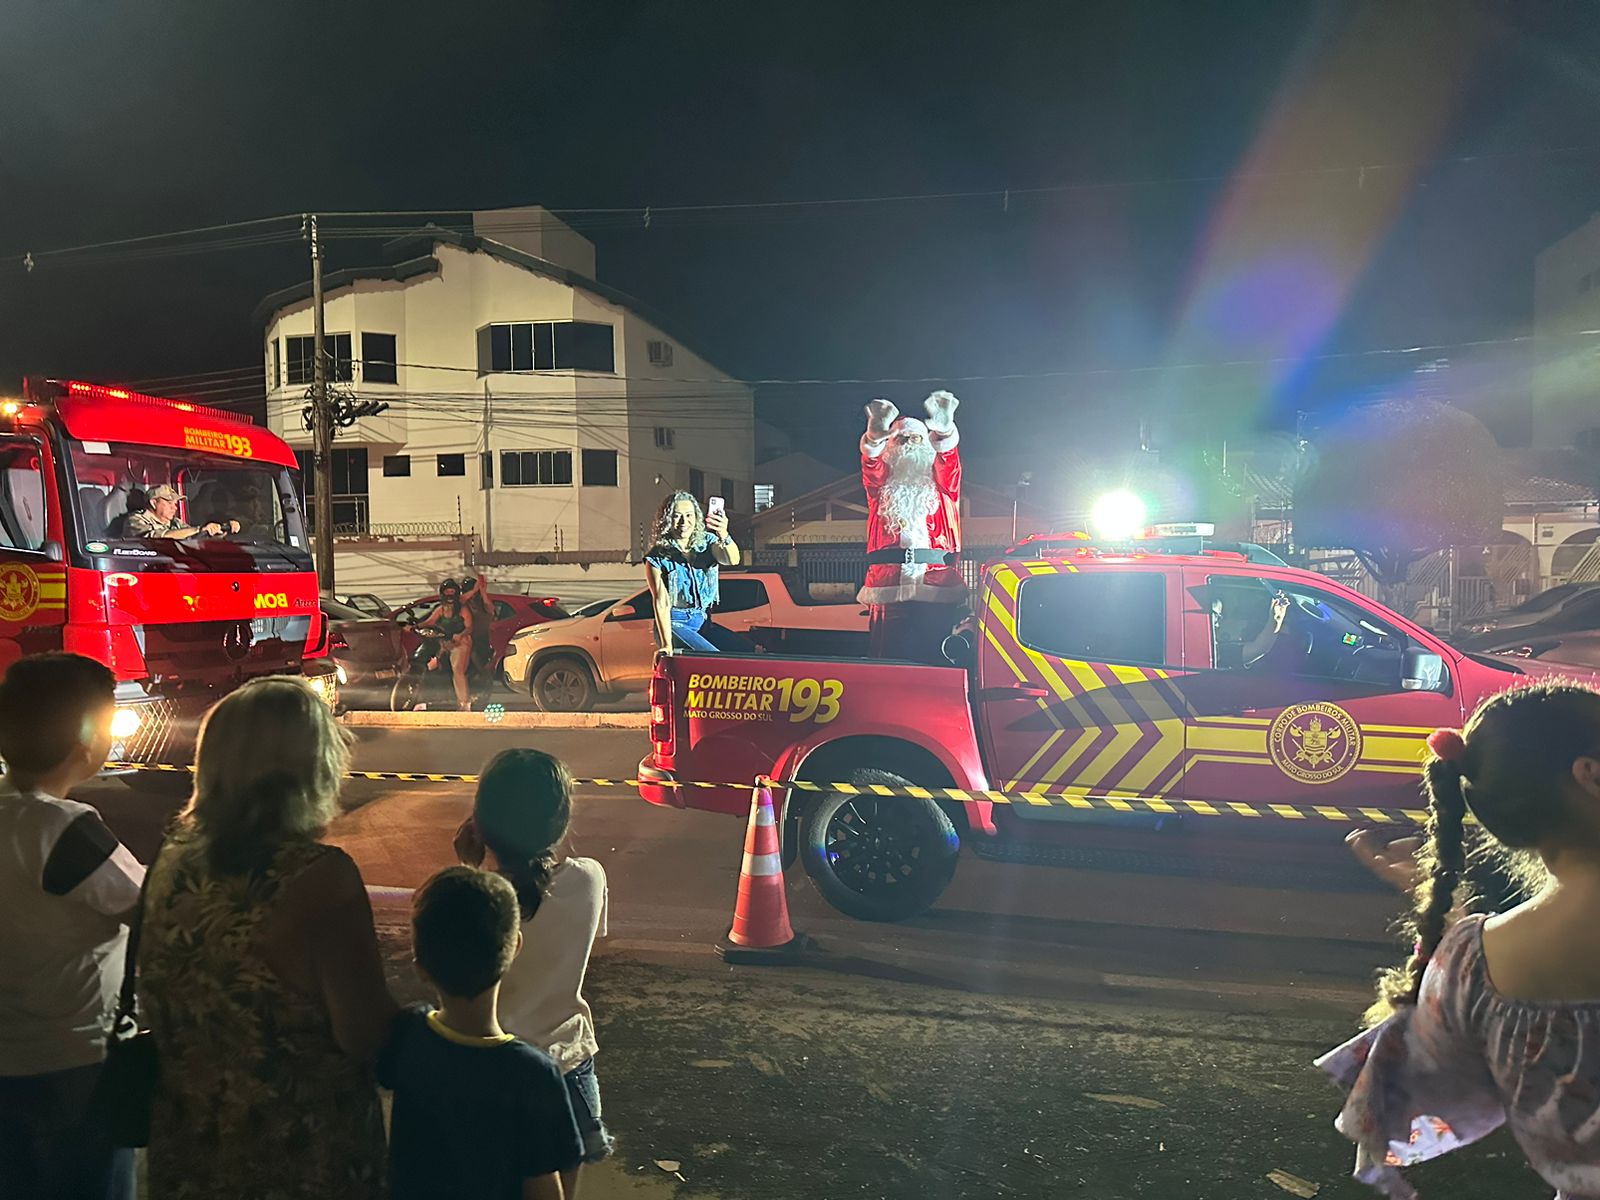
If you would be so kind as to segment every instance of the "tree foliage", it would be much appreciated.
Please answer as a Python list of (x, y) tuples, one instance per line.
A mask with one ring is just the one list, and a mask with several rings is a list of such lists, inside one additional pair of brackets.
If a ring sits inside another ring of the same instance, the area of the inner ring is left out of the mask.
[(1294, 512), (1295, 543), (1304, 548), (1348, 548), (1356, 552), (1382, 585), (1403, 584), (1413, 561), (1450, 546), (1481, 546), (1494, 541), (1503, 525), (1504, 502), (1499, 449), (1486, 427), (1474, 416), (1435, 400), (1387, 400), (1356, 406), (1327, 427), (1313, 440), (1306, 469), (1295, 487)]

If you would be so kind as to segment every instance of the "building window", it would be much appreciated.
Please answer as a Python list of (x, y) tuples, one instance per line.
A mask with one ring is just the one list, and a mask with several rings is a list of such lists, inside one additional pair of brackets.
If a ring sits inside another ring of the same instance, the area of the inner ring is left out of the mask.
[(705, 479), (704, 472), (699, 469), (691, 468), (689, 472), (689, 482), (688, 491), (697, 499), (703, 502), (705, 498)]
[(363, 382), (397, 384), (397, 335), (363, 332), (362, 337)]
[(313, 378), (313, 351), (314, 339), (308, 336), (304, 337), (292, 336), (286, 338), (287, 352), (287, 383), (291, 386), (311, 384)]
[(382, 461), (382, 469), (384, 477), (409, 477), (411, 473), (411, 460), (409, 455), (393, 455), (384, 457)]
[(491, 452), (480, 452), (480, 486), (484, 489), (491, 489), (494, 485), (494, 460)]
[(617, 450), (599, 449), (585, 449), (581, 451), (582, 485), (588, 487), (616, 487), (618, 483), (618, 454)]
[[(353, 381), (352, 336), (346, 333), (324, 335), (324, 346), (329, 381)], [(287, 338), (288, 385), (305, 385), (313, 382), (314, 373), (313, 350), (314, 338), (310, 336)]]
[(436, 470), (438, 476), (464, 477), (466, 473), (465, 468), (465, 453), (441, 453), (436, 456)]
[(654, 428), (654, 440), (656, 448), (670, 450), (674, 448), (675, 440), (674, 430), (670, 427), (658, 426)]
[(646, 345), (649, 364), (656, 367), (669, 367), (673, 365), (673, 347), (670, 342), (663, 340), (649, 340)]
[(271, 387), (277, 389), (282, 386), (281, 342), (275, 337), (270, 343), (270, 355)]
[(521, 371), (570, 370), (614, 373), (613, 326), (608, 324), (576, 321), (492, 324), (479, 331), (479, 374)]
[(754, 510), (758, 513), (774, 507), (775, 503), (775, 484), (756, 483), (754, 487)]
[(525, 486), (570, 486), (572, 482), (572, 452), (568, 450), (547, 450), (543, 451), (502, 451), (500, 458), (501, 487)]
[(742, 511), (742, 505), (738, 503), (739, 498), (736, 494), (738, 489), (735, 481), (724, 476), (721, 480), (721, 492), (729, 511), (736, 512)]
[[(347, 534), (363, 533), (369, 528), (368, 489), (368, 452), (364, 446), (350, 449), (335, 449), (331, 454), (332, 498), (332, 515), (336, 533)], [(302, 492), (307, 502), (307, 518), (314, 524), (315, 516), (313, 498), (316, 491), (312, 451), (295, 451), (301, 473)]]

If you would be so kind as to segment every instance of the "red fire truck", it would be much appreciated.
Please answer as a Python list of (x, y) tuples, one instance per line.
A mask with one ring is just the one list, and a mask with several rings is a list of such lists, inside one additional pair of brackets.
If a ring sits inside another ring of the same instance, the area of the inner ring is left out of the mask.
[[(1025, 544), (984, 572), (970, 631), (945, 643), (951, 665), (725, 655), (658, 655), (650, 688), (652, 750), (639, 767), (640, 792), (651, 803), (745, 814), (754, 776), (854, 784), (868, 794), (792, 792), (785, 832), (824, 898), (849, 915), (878, 920), (912, 916), (936, 900), (953, 873), (961, 837), (978, 843), (980, 852), (1019, 861), (1058, 861), (1086, 836), (1148, 848), (1151, 829), (1196, 831), (1174, 801), (1284, 818), (1280, 805), (1352, 815), (1418, 807), (1419, 765), (1432, 729), (1459, 725), (1483, 699), (1533, 678), (1562, 674), (1596, 681), (1590, 670), (1464, 653), (1351, 588), (1261, 553), (1196, 548), (1178, 553), (1098, 546), (1079, 535)], [(1024, 799), (1008, 804), (869, 794), (872, 785), (1001, 790)], [(1348, 825), (1281, 820), (1272, 823), (1341, 835)]]
[[(118, 679), (115, 761), (187, 763), (198, 718), (214, 700), (249, 678), (271, 674), (305, 674), (332, 702), (336, 684), (294, 471), (295, 458), (285, 442), (234, 413), (82, 382), (26, 380), (20, 397), (0, 400), (0, 669), (21, 655), (54, 649), (85, 654), (109, 665)], [(148, 506), (147, 494), (161, 484), (178, 491), (177, 525), (202, 530), (190, 538), (141, 535), (151, 522), (129, 520)], [(146, 774), (129, 782), (162, 780)]]

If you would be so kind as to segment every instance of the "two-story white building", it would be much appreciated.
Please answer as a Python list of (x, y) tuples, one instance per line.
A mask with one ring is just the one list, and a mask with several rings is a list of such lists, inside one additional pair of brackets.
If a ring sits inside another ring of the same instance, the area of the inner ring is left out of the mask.
[[(659, 501), (674, 488), (723, 497), (737, 528), (753, 511), (754, 416), (752, 391), (674, 339), (631, 298), (596, 281), (594, 246), (546, 210), (533, 207), (474, 213), (472, 235), (430, 226), (385, 245), (378, 265), (325, 273), (325, 344), (333, 394), (354, 403), (381, 401), (389, 407), (336, 432), (333, 489), (339, 591), (372, 591), (394, 600), (413, 598), (469, 556), (502, 583), (552, 584), (593, 574), (632, 578)], [(308, 504), (317, 505), (305, 420), (313, 366), (313, 315), (309, 283), (269, 295), (256, 310), (266, 324), (267, 424), (300, 451)], [(563, 595), (615, 589), (595, 582)]]

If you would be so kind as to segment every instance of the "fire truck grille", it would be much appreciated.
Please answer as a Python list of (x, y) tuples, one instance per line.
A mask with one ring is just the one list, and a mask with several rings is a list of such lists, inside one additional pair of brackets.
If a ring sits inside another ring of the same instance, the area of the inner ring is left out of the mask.
[(113, 746), (112, 756), (115, 761), (187, 765), (191, 762), (200, 712), (184, 712), (176, 700), (163, 699), (136, 706), (141, 720), (139, 729), (130, 737)]

